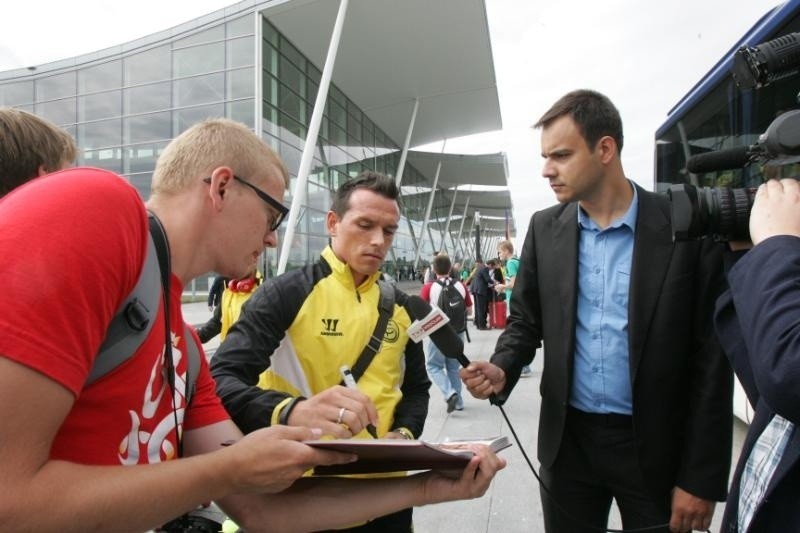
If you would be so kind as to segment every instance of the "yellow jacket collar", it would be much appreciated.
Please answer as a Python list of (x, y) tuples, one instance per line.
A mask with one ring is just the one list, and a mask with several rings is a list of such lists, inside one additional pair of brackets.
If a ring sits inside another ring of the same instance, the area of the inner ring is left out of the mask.
[(321, 253), (322, 258), (330, 265), (333, 274), (337, 280), (347, 287), (362, 292), (374, 284), (382, 273), (378, 271), (368, 277), (362, 284), (357, 287), (355, 285), (353, 273), (349, 265), (340, 260), (333, 251), (329, 245)]

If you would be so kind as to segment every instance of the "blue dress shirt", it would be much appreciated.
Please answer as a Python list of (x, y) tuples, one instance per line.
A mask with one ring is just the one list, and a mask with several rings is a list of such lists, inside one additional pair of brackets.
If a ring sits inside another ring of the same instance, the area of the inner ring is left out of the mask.
[(578, 209), (579, 238), (577, 324), (572, 386), (570, 405), (585, 412), (632, 414), (632, 394), (630, 378), (628, 331), (628, 303), (634, 239), (638, 209), (638, 195), (633, 185), (633, 198), (627, 212), (603, 230), (582, 209)]

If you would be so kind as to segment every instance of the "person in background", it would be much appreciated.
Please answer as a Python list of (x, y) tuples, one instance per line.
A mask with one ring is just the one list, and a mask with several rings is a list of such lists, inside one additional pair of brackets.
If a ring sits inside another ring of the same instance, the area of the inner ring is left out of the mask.
[(0, 198), (19, 186), (37, 177), (69, 167), (76, 160), (77, 150), (74, 139), (66, 132), (48, 121), (25, 111), (13, 108), (0, 108)]
[(431, 257), (428, 267), (424, 271), (422, 279), (423, 284), (432, 281), (436, 279), (436, 276), (433, 270), (432, 265), (433, 259), (438, 256), (440, 252), (436, 250), (434, 250)]
[[(800, 187), (795, 178), (763, 183), (756, 193), (749, 221), (750, 235), (755, 246), (741, 257), (728, 273), (729, 289), (717, 300), (715, 321), (718, 336), (755, 411), (731, 483), (721, 531), (745, 533), (775, 533), (800, 530), (800, 507), (797, 502), (800, 491), (800, 382), (800, 291), (797, 282), (800, 277)], [(741, 249), (743, 243), (732, 243), (731, 248)]]
[(474, 321), (476, 329), (481, 330), (488, 330), (489, 328), (487, 323), (488, 307), (492, 292), (491, 288), (494, 283), (491, 277), (489, 268), (480, 260), (476, 260), (474, 268), (469, 280), (469, 286), (474, 298)]
[[(512, 292), (517, 274), (519, 270), (519, 260), (514, 254), (514, 248), (511, 240), (503, 240), (498, 243), (497, 248), (498, 258), (505, 264), (504, 281), (495, 285), (495, 289), (498, 293), (503, 292), (505, 295), (507, 317), (510, 313)], [(532, 371), (529, 365), (524, 365), (521, 371), (520, 378), (526, 378), (532, 376)]]
[(620, 156), (623, 140), (620, 113), (607, 97), (593, 90), (576, 90), (559, 99), (540, 119), (543, 172), (560, 203), (532, 215), (514, 285), (510, 317), (490, 361), (474, 361), (460, 372), (469, 390), (480, 399), (495, 393), (501, 402), (508, 398), (524, 367), (544, 341), (538, 450), (543, 488), (541, 494), (546, 531), (556, 533), (605, 529), (612, 500), (618, 504), (624, 529), (664, 526), (657, 531), (683, 532), (710, 527), (716, 501), (725, 500), (732, 440), (732, 374), (712, 327), (713, 302), (724, 286), (721, 246), (708, 240), (673, 242), (668, 198), (639, 188), (624, 175)]
[[(447, 405), (447, 412), (449, 413), (455, 410), (463, 410), (464, 404), (461, 394), (462, 384), (459, 374), (460, 364), (457, 359), (447, 358), (432, 341), (428, 338), (426, 368), (431, 379), (441, 391)], [(435, 281), (426, 283), (421, 290), (420, 297), (435, 307), (443, 290), (448, 283), (460, 294), (464, 305), (457, 311), (464, 314), (457, 317), (466, 327), (466, 316), (471, 311), (472, 303), (469, 293), (464, 285), (450, 276), (451, 270), (449, 256), (441, 254), (433, 259), (432, 266), (437, 277)], [(465, 331), (456, 331), (463, 342), (465, 339)]]
[[(276, 427), (243, 436), (221, 406), (204, 357), (200, 357), (191, 403), (187, 403), (188, 344), (200, 344), (182, 320), (180, 296), (186, 282), (209, 271), (242, 278), (266, 246), (276, 246), (276, 229), (288, 210), (281, 203), (289, 175), (276, 155), (247, 126), (220, 118), (194, 125), (168, 144), (155, 166), (152, 196), (145, 207), (136, 189), (117, 175), (101, 169), (78, 168), (59, 171), (15, 189), (0, 200), (0, 279), (4, 282), (4, 298), (0, 300), (0, 386), (5, 393), (0, 402), (4, 438), (0, 438), (0, 469), (4, 483), (15, 490), (5, 492), (0, 507), (0, 529), (19, 531), (142, 531), (154, 528), (212, 499), (250, 531), (313, 530), (337, 527), (415, 505), (481, 495), (505, 462), (482, 448), (458, 480), (433, 473), (377, 482), (298, 478), (314, 465), (348, 463), (352, 456), (310, 448), (301, 441), (321, 437), (320, 429)], [(143, 268), (149, 238), (147, 209), (153, 214), (153, 226), (166, 239), (171, 266), (169, 319), (162, 302), (148, 337), (127, 361), (88, 386), (86, 382), (114, 314), (135, 285)], [(34, 285), (36, 305), (19, 305), (30, 300)], [(68, 497), (53, 497), (53, 486)]]
[[(389, 300), (384, 310), (381, 294), (380, 270), (399, 224), (399, 190), (392, 178), (375, 172), (365, 172), (339, 186), (325, 220), (331, 243), (316, 262), (268, 281), (249, 300), (241, 316), (215, 354), (211, 366), (219, 395), (234, 420), (246, 433), (268, 426), (289, 426), (318, 427), (337, 438), (373, 438), (364, 428), (373, 423), (380, 438), (413, 439), (422, 433), (428, 409), (430, 382), (427, 375), (422, 344), (411, 341), (406, 332), (413, 320), (403, 305), (406, 295), (382, 280)], [(412, 528), (412, 509), (408, 508), (350, 528), (359, 532), (409, 532)], [(341, 366), (357, 368), (362, 357), (369, 361), (354, 390), (341, 385)], [(368, 339), (379, 339), (379, 344), (363, 356)]]
[(203, 345), (220, 334), (220, 340), (224, 340), (230, 328), (238, 319), (241, 313), (241, 308), (263, 281), (263, 277), (257, 269), (241, 279), (228, 280), (219, 303), (214, 309), (213, 316), (204, 324), (197, 328), (197, 333)]

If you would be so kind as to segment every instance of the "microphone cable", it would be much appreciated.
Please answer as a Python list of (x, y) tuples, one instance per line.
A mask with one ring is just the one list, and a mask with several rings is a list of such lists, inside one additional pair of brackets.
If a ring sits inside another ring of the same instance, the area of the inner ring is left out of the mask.
[[(527, 454), (511, 422), (502, 406), (498, 403), (490, 402), (498, 407), (522, 455), (540, 486), (550, 500), (558, 509), (563, 514), (576, 524), (582, 527), (596, 531), (607, 533), (638, 533), (659, 530), (670, 527), (668, 523), (638, 528), (626, 529), (600, 528), (585, 522), (573, 516), (561, 505), (541, 479), (534, 466)], [(705, 533), (711, 533), (711, 529), (707, 529)]]

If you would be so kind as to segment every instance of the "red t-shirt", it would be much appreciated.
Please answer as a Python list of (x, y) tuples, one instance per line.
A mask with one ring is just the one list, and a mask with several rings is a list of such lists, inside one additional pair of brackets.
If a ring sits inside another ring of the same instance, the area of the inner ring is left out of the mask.
[[(123, 179), (107, 171), (88, 168), (74, 168), (46, 176), (21, 187), (0, 200), (0, 278), (4, 282), (0, 307), (0, 355), (35, 369), (71, 391), (76, 400), (54, 439), (51, 458), (90, 464), (141, 464), (158, 462), (176, 457), (175, 415), (163, 357), (165, 339), (163, 305), (159, 310), (149, 336), (133, 357), (87, 388), (83, 387), (113, 314), (135, 285), (142, 267), (148, 236), (146, 212), (136, 190)], [(174, 361), (177, 375), (175, 398), (177, 418), (187, 431), (229, 418), (215, 393), (214, 384), (203, 356), (192, 404), (185, 414), (184, 381), (187, 373), (186, 342), (199, 342), (197, 338), (184, 339), (180, 280), (171, 276), (170, 311)]]

